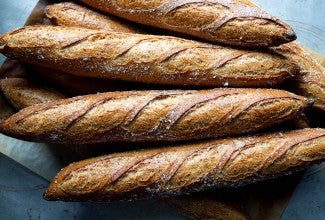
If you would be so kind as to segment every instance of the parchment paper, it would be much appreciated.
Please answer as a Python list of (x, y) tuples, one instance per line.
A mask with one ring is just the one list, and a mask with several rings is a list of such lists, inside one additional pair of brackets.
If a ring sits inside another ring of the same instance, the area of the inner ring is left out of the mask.
[[(79, 158), (75, 155), (71, 149), (62, 145), (53, 145), (27, 142), (4, 136), (0, 134), (0, 152), (8, 156), (24, 166), (50, 181), (60, 169), (72, 161), (77, 161)], [(233, 196), (235, 201), (241, 200), (252, 218), (255, 219), (279, 219), (295, 187), (299, 180), (300, 174), (269, 182), (256, 184), (236, 190), (230, 190), (233, 192), (224, 192), (223, 194), (229, 197), (230, 201)], [(54, 2), (47, 0), (40, 0), (35, 8), (26, 24), (33, 24), (42, 23), (43, 19), (42, 13), (45, 6)], [(0, 120), (15, 112), (6, 101), (2, 95), (0, 95)], [(325, 66), (325, 58), (312, 51), (311, 54)], [(0, 78), (4, 76), (3, 70), (0, 74)]]

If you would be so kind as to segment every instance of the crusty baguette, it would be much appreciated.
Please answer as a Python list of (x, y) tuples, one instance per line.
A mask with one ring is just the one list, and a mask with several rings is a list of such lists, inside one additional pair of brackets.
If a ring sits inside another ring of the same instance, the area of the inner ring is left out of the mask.
[(18, 110), (37, 104), (42, 103), (53, 101), (55, 100), (67, 98), (66, 96), (56, 90), (45, 87), (42, 87), (35, 85), (26, 79), (22, 78), (7, 78), (0, 81), (0, 87), (4, 95), (13, 106)]
[(325, 111), (325, 68), (322, 66), (315, 60), (306, 52), (304, 50), (297, 42), (292, 42), (287, 44), (282, 45), (273, 49), (277, 52), (283, 55), (292, 62), (296, 63), (300, 70), (300, 74), (295, 77), (293, 85), (295, 88), (295, 92), (304, 96), (314, 99), (315, 102), (313, 106), (321, 110)]
[(296, 66), (280, 55), (254, 51), (240, 50), (192, 41), (175, 37), (119, 33), (111, 33), (74, 27), (50, 26), (31, 26), (15, 30), (2, 35), (0, 39), (0, 52), (7, 56), (27, 63), (45, 66), (73, 74), (96, 77), (161, 84), (183, 85), (220, 86), (270, 86), (282, 82), (296, 73)]
[(1, 125), (2, 132), (8, 135), (31, 141), (78, 144), (115, 141), (170, 141), (195, 139), (242, 133), (257, 130), (278, 123), (295, 116), (307, 107), (309, 101), (304, 98), (282, 90), (262, 89), (213, 89), (209, 90), (180, 90), (158, 91), (137, 91), (113, 92), (83, 96), (47, 103), (25, 109), (4, 121)]
[(117, 0), (105, 0), (101, 1), (93, 0), (79, 0), (86, 4), (101, 11), (140, 23), (170, 30), (187, 34), (218, 43), (238, 46), (257, 47), (266, 47), (278, 45), (295, 40), (296, 36), (292, 29), (288, 25), (257, 7), (248, 0), (232, 0), (228, 1), (216, 0), (202, 1), (204, 0), (185, 0), (181, 1), (171, 0), (149, 0), (145, 1)]
[[(21, 110), (23, 108), (55, 100), (59, 100), (66, 96), (56, 90), (54, 92), (52, 88), (44, 87), (30, 82), (25, 78), (7, 78), (0, 82), (1, 87), (6, 98), (17, 110)], [(107, 143), (105, 144), (98, 144), (76, 145), (69, 145), (77, 154), (83, 158), (87, 158), (109, 153), (130, 150), (139, 149), (139, 147), (146, 147), (145, 144), (132, 144), (128, 143), (128, 147), (126, 148), (124, 143), (114, 143), (114, 147), (109, 147)], [(42, 69), (41, 73), (48, 72), (46, 75), (60, 78), (59, 84), (63, 85), (66, 90), (69, 84), (73, 91), (71, 92), (77, 95), (84, 94), (84, 92), (94, 91), (103, 89), (108, 87), (103, 87), (101, 83), (87, 79), (78, 79), (78, 77), (72, 80), (71, 75), (67, 76), (66, 74), (62, 75), (52, 70), (46, 70)], [(276, 125), (276, 128), (271, 128), (272, 131), (276, 129), (284, 130), (285, 129), (290, 129), (305, 128), (309, 127), (304, 115), (298, 115), (289, 121), (286, 121), (280, 124)], [(15, 66), (14, 70), (18, 69), (21, 77), (23, 77), (27, 74), (22, 71), (23, 67), (19, 64), (15, 62), (14, 66)], [(17, 72), (13, 70), (12, 74), (8, 73), (4, 74), (9, 77), (13, 76), (15, 77)], [(162, 145), (161, 144), (157, 144), (156, 148)], [(86, 85), (87, 82), (93, 85)], [(67, 83), (63, 81), (67, 79)], [(7, 117), (12, 114), (11, 112)], [(150, 146), (152, 146), (151, 142)]]
[(119, 153), (86, 160), (72, 164), (60, 171), (45, 192), (45, 198), (49, 200), (80, 201), (108, 201), (149, 197), (172, 196), (211, 188), (229, 186), (237, 186), (279, 176), (325, 159), (325, 129), (306, 129), (292, 132), (280, 133), (258, 136), (215, 140), (204, 142), (178, 146), (131, 152)]
[(224, 201), (223, 199), (215, 199), (207, 197), (199, 197), (174, 197), (165, 199), (161, 201), (172, 208), (177, 210), (184, 215), (196, 220), (249, 220), (251, 219), (247, 213), (241, 208), (239, 208), (235, 202)]
[(64, 2), (56, 4), (46, 6), (45, 12), (46, 16), (50, 19), (52, 23), (56, 25), (71, 26), (83, 27), (93, 29), (100, 29), (108, 31), (116, 32), (133, 33), (137, 33), (140, 31), (135, 28), (127, 24), (123, 21), (117, 18), (110, 16), (106, 16), (98, 13), (94, 11), (78, 5), (72, 2)]

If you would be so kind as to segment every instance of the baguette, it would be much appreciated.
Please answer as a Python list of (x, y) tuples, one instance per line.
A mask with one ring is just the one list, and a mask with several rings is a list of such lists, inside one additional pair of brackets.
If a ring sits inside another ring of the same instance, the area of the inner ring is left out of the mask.
[(127, 24), (123, 21), (117, 18), (111, 16), (107, 16), (103, 15), (84, 7), (78, 5), (72, 2), (63, 2), (58, 4), (48, 5), (45, 10), (45, 15), (50, 19), (52, 23), (56, 25), (81, 27), (93, 29), (100, 29), (112, 32), (134, 33), (138, 33), (141, 31), (134, 28)]
[(214, 140), (205, 142), (148, 150), (120, 153), (90, 159), (71, 164), (60, 171), (51, 183), (44, 195), (45, 199), (50, 200), (77, 201), (109, 201), (150, 197), (157, 197), (172, 196), (214, 188), (229, 186), (237, 186), (279, 176), (297, 170), (325, 159), (325, 129), (306, 129), (283, 133), (275, 133), (267, 135), (237, 138)]
[(323, 111), (325, 111), (325, 68), (322, 66), (315, 60), (306, 52), (304, 50), (300, 45), (295, 42), (293, 42), (286, 44), (282, 45), (273, 49), (284, 56), (292, 62), (296, 63), (300, 70), (300, 74), (298, 74), (294, 79), (293, 85), (295, 88), (295, 92), (301, 95), (314, 99), (315, 102), (313, 106), (314, 107)]
[(254, 47), (264, 47), (275, 46), (295, 40), (296, 36), (293, 29), (283, 22), (262, 10), (247, 0), (232, 0), (228, 1), (214, 0), (205, 1), (201, 0), (182, 0), (184, 1), (168, 0), (132, 1), (128, 0), (123, 1), (119, 0), (106, 0), (102, 1), (92, 0), (79, 0), (92, 7), (107, 13), (115, 15), (129, 20), (148, 25), (191, 35), (199, 38), (217, 43), (237, 46)]
[[(52, 89), (33, 84), (26, 79), (20, 78), (8, 78), (0, 82), (2, 89), (7, 100), (18, 110), (38, 104), (61, 99), (65, 96), (61, 93)], [(128, 143), (128, 147), (126, 148), (124, 143), (114, 143), (114, 147), (109, 147), (107, 143), (103, 144), (72, 145), (69, 145), (77, 154), (83, 158), (87, 158), (109, 153), (137, 149), (147, 147), (143, 144), (132, 144)], [(280, 124), (276, 125), (276, 129), (272, 128), (271, 131), (278, 129), (283, 130), (290, 129), (305, 128), (309, 127), (306, 119), (304, 115), (298, 115), (289, 121), (286, 121)], [(78, 79), (76, 79), (77, 81), (81, 80), (80, 89), (78, 89), (76, 82), (70, 83), (74, 92), (78, 95), (86, 92), (81, 90), (83, 85), (87, 82), (91, 82), (91, 84), (95, 82)], [(72, 82), (71, 78), (66, 75), (62, 77), (58, 74), (50, 70), (45, 70), (49, 72), (45, 75), (61, 78), (62, 80), (68, 78), (67, 82)], [(100, 89), (97, 82), (93, 85), (87, 85), (85, 86), (86, 91)], [(22, 71), (23, 67), (18, 64), (15, 67), (20, 67), (19, 69), (23, 76), (27, 74)], [(156, 144), (155, 148), (163, 145), (160, 144)], [(12, 73), (6, 74), (6, 76), (10, 77)], [(13, 76), (17, 76), (15, 70)], [(63, 83), (63, 85), (68, 85), (68, 83)], [(150, 147), (154, 144), (150, 143)], [(21, 81), (24, 86), (21, 86)], [(44, 73), (44, 70), (40, 72)], [(34, 94), (35, 90), (37, 94)]]
[(49, 102), (55, 100), (67, 98), (66, 96), (59, 92), (53, 89), (48, 88), (39, 86), (32, 83), (26, 79), (22, 78), (8, 78), (0, 80), (0, 87), (4, 95), (11, 104), (18, 110), (34, 105), (41, 103)]
[[(20, 110), (24, 108), (38, 104), (62, 99), (65, 95), (55, 90), (48, 88), (39, 86), (34, 84), (23, 78), (6, 78), (0, 82), (1, 89), (7, 100), (14, 106), (16, 110)], [(128, 143), (128, 147), (126, 148), (124, 143), (114, 143), (114, 148), (107, 145), (109, 144), (98, 144), (76, 145), (69, 145), (73, 150), (76, 153), (82, 158), (87, 158), (114, 152), (118, 152), (137, 149), (140, 147), (145, 147), (145, 144), (132, 144)], [(305, 117), (299, 115), (289, 121), (276, 125), (282, 130), (286, 127), (301, 128), (305, 128), (309, 127)], [(157, 144), (157, 147), (161, 146), (161, 144)], [(12, 113), (11, 113), (6, 116), (9, 117)], [(228, 207), (226, 203), (224, 208)], [(220, 206), (221, 209), (224, 206)]]
[(294, 117), (305, 109), (309, 103), (307, 99), (282, 90), (262, 89), (214, 89), (210, 90), (188, 90), (112, 92), (78, 97), (47, 103), (27, 108), (5, 120), (1, 125), (1, 129), (4, 134), (30, 141), (43, 142), (79, 144), (106, 142), (143, 141), (172, 141), (196, 139), (229, 135), (253, 131), (275, 124)]
[(174, 37), (119, 33), (111, 33), (94, 30), (72, 27), (50, 26), (29, 26), (9, 32), (0, 37), (0, 52), (9, 57), (28, 63), (48, 67), (72, 74), (87, 76), (159, 84), (182, 85), (252, 87), (271, 86), (281, 83), (295, 74), (297, 70), (296, 66), (280, 55), (262, 52), (241, 50), (212, 45)]

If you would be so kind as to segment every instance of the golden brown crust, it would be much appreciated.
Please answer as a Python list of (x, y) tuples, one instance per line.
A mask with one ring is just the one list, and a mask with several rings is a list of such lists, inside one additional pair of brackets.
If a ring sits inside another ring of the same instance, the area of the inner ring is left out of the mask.
[(217, 199), (208, 198), (208, 197), (203, 198), (197, 197), (172, 197), (160, 201), (164, 202), (163, 203), (177, 210), (184, 215), (196, 220), (213, 220), (211, 219), (218, 220), (249, 220), (251, 219), (247, 213), (242, 209), (235, 207), (232, 203)]
[(103, 15), (84, 7), (78, 5), (72, 2), (64, 2), (56, 4), (50, 5), (46, 7), (45, 12), (46, 16), (50, 19), (52, 23), (56, 25), (69, 26), (74, 26), (87, 28), (94, 29), (100, 29), (108, 31), (116, 32), (133, 33), (138, 33), (139, 31), (127, 24), (123, 21), (114, 17), (108, 16)]
[(121, 92), (113, 92), (77, 97), (43, 104), (25, 109), (14, 115), (2, 123), (2, 131), (8, 135), (31, 141), (79, 144), (99, 142), (118, 141), (170, 141), (195, 139), (242, 133), (257, 130), (291, 118), (305, 109), (309, 102), (304, 98), (282, 90), (262, 89), (213, 89), (210, 90), (129, 91)]
[(294, 82), (295, 92), (301, 95), (314, 99), (315, 103), (314, 102), (314, 107), (319, 109), (325, 111), (325, 68), (322, 66), (307, 53), (297, 42), (292, 42), (287, 44), (282, 45), (273, 49), (277, 52), (283, 55), (292, 62), (296, 63), (300, 70), (300, 74), (299, 74), (294, 78)]
[(45, 192), (45, 198), (49, 200), (80, 201), (110, 201), (124, 199), (133, 199), (145, 197), (152, 197), (171, 196), (215, 187), (236, 186), (278, 176), (325, 159), (325, 129), (306, 129), (290, 132), (248, 137), (215, 140), (185, 145), (148, 150), (120, 153), (90, 159), (74, 163), (60, 171)]
[(102, 11), (111, 14), (133, 21), (144, 24), (188, 34), (194, 36), (217, 43), (239, 46), (256, 47), (264, 47), (275, 46), (295, 40), (296, 36), (292, 29), (286, 24), (262, 10), (247, 0), (230, 0), (226, 1), (222, 0), (211, 0), (207, 1), (199, 0), (155, 0), (143, 1), (139, 0), (135, 1), (125, 0), (79, 0), (85, 4)]
[(0, 37), (0, 51), (7, 56), (32, 64), (45, 66), (72, 74), (104, 78), (160, 84), (183, 85), (246, 87), (261, 87), (270, 86), (281, 83), (295, 74), (297, 70), (295, 65), (285, 59), (280, 55), (254, 51), (241, 50), (208, 44), (173, 37), (120, 33), (111, 33), (73, 27), (47, 26), (31, 26), (12, 31)]
[(27, 80), (23, 78), (8, 78), (0, 80), (0, 87), (3, 93), (10, 103), (18, 110), (34, 105), (41, 103), (49, 102), (55, 100), (67, 98), (67, 97), (59, 92), (52, 89), (46, 87), (42, 87), (35, 85)]

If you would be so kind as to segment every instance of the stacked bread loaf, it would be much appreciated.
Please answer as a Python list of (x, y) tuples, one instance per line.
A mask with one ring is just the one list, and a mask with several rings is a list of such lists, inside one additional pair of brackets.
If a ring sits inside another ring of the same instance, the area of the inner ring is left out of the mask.
[[(112, 147), (122, 142), (126, 145), (138, 143), (149, 148), (158, 144), (159, 148), (109, 154), (75, 163), (61, 170), (44, 194), (47, 200), (82, 201), (104, 201), (125, 200), (150, 197), (159, 198), (195, 192), (207, 189), (242, 185), (290, 173), (325, 159), (325, 129), (313, 128), (267, 134), (251, 134), (260, 130), (297, 117), (310, 107), (325, 111), (325, 70), (295, 42), (296, 35), (289, 26), (246, 0), (212, 1), (197, 0), (103, 1), (81, 0), (86, 4), (109, 15), (104, 15), (87, 8), (66, 2), (47, 6), (45, 13), (52, 25), (27, 26), (4, 34), (0, 37), (0, 52), (9, 57), (30, 66), (19, 66), (19, 75), (16, 69), (9, 69), (0, 83), (2, 93), (19, 112), (4, 120), (0, 125), (1, 133), (28, 141), (68, 144), (78, 149), (96, 150), (96, 145)], [(49, 82), (51, 87), (41, 84), (42, 80)], [(180, 204), (179, 200), (173, 200), (174, 206)], [(283, 86), (284, 82), (290, 82), (289, 86)], [(239, 215), (237, 211), (230, 211), (234, 215)], [(128, 23), (125, 19), (139, 24)], [(159, 29), (148, 28), (145, 24)], [(203, 218), (201, 213), (196, 218)]]

